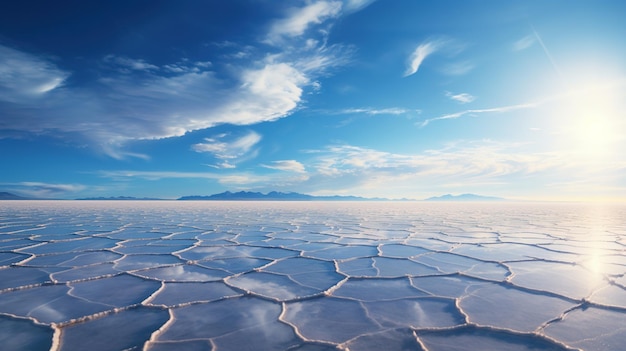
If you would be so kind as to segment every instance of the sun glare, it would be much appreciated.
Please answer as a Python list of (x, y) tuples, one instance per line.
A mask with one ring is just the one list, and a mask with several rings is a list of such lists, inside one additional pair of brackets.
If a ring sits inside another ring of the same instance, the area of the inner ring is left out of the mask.
[(558, 114), (560, 115), (562, 144), (575, 154), (577, 158), (588, 163), (612, 161), (619, 151), (616, 145), (623, 135), (623, 127), (620, 115), (618, 92), (623, 87), (616, 83), (591, 81), (579, 83), (565, 94), (564, 98), (559, 100)]
[(584, 155), (604, 158), (612, 153), (611, 146), (619, 136), (618, 119), (618, 113), (612, 93), (609, 89), (601, 87), (591, 87), (579, 94), (574, 95), (572, 101), (574, 111), (571, 135), (573, 139), (578, 145), (577, 149)]

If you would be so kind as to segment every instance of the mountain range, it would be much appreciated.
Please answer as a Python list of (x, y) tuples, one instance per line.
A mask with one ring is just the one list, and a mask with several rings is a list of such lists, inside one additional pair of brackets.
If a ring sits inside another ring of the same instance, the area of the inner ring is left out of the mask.
[(20, 196), (7, 192), (0, 192), (0, 200), (27, 200), (31, 198), (28, 198)]
[[(267, 193), (243, 191), (235, 192), (228, 191), (220, 193), (206, 196), (202, 195), (195, 195), (183, 196), (177, 199), (181, 201), (264, 201), (414, 201), (416, 200), (403, 198), (398, 200), (393, 200), (386, 198), (368, 198), (356, 196), (342, 196), (338, 195), (326, 196), (318, 196), (293, 192), (282, 192), (272, 191)], [(440, 196), (432, 197), (422, 200), (432, 202), (457, 201), (507, 201), (504, 198), (478, 195), (474, 194), (467, 194), (455, 195), (447, 194)], [(96, 197), (80, 198), (75, 200), (113, 200), (117, 201), (126, 200), (147, 200), (151, 201), (158, 200), (164, 200), (157, 198), (141, 198), (126, 196), (119, 196), (115, 197)], [(36, 198), (30, 198), (21, 196), (7, 192), (0, 192), (0, 200), (33, 200)]]
[(341, 196), (337, 195), (331, 196), (317, 196), (292, 192), (287, 193), (274, 191), (265, 194), (258, 192), (250, 192), (246, 191), (234, 192), (227, 191), (222, 193), (205, 196), (194, 195), (181, 197), (177, 200), (192, 200), (237, 201), (292, 201), (389, 201), (389, 199), (381, 198), (367, 198), (355, 196)]

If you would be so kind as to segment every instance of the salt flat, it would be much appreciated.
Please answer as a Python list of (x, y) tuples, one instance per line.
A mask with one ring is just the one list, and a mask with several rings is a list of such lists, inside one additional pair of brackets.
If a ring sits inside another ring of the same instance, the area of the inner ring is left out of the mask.
[(320, 202), (250, 202), (0, 201), (0, 345), (7, 350), (424, 350), (619, 350), (626, 344), (626, 208), (622, 205), (527, 203)]

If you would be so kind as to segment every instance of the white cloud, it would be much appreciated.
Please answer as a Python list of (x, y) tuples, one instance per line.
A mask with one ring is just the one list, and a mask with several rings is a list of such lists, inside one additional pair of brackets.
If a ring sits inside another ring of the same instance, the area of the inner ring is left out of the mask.
[[(0, 83), (0, 99), (16, 103), (3, 107), (0, 129), (21, 132), (52, 133), (61, 137), (69, 136), (98, 149), (115, 158), (139, 157), (144, 159), (149, 156), (123, 150), (129, 141), (181, 136), (191, 131), (206, 129), (222, 124), (247, 125), (276, 120), (290, 115), (301, 104), (305, 88), (319, 89), (320, 85), (316, 78), (328, 74), (331, 68), (345, 64), (351, 52), (349, 48), (339, 45), (327, 45), (325, 40), (318, 40), (305, 35), (308, 28), (337, 17), (341, 14), (342, 3), (338, 1), (317, 1), (292, 11), (288, 17), (275, 23), (266, 36), (290, 37), (289, 45), (277, 44), (281, 49), (278, 53), (273, 49), (263, 53), (263, 46), (257, 47), (245, 46), (246, 56), (229, 63), (226, 70), (206, 60), (195, 61), (184, 58), (164, 64), (156, 64), (145, 59), (109, 54), (93, 67), (98, 70), (99, 79), (58, 89), (70, 74), (57, 68), (50, 60), (0, 46)], [(225, 42), (214, 46), (240, 51), (240, 44)], [(55, 92), (54, 99), (31, 99), (47, 92)], [(233, 165), (222, 162), (223, 166)]]
[(470, 94), (466, 93), (455, 94), (451, 92), (447, 91), (446, 91), (444, 96), (449, 97), (449, 98), (462, 104), (464, 104), (472, 102), (475, 100), (475, 97)]
[(250, 124), (262, 121), (270, 121), (284, 116), (296, 107), (301, 98), (303, 85), (309, 82), (308, 78), (300, 71), (287, 63), (269, 63), (260, 69), (245, 71), (242, 76), (243, 83), (241, 91), (243, 95), (229, 106), (230, 111), (229, 123), (240, 124)]
[(247, 134), (229, 141), (225, 141), (226, 135), (219, 135), (213, 138), (206, 138), (205, 142), (192, 145), (192, 149), (197, 152), (204, 153), (209, 153), (223, 162), (215, 165), (218, 168), (236, 168), (231, 162), (235, 162), (245, 157), (256, 156), (256, 153), (250, 153), (254, 146), (258, 144), (262, 138), (258, 133), (251, 131)]
[(536, 35), (528, 35), (518, 40), (514, 43), (512, 47), (514, 51), (521, 51), (526, 49), (532, 46), (537, 40), (537, 39)]
[(31, 54), (0, 45), (0, 100), (11, 102), (21, 102), (36, 98), (52, 91), (61, 86), (70, 74), (58, 68), (54, 63)]
[(55, 183), (33, 182), (20, 182), (16, 183), (0, 183), (0, 186), (4, 187), (8, 190), (25, 196), (36, 198), (54, 198), (63, 197), (74, 194), (86, 189), (86, 186), (79, 184), (61, 184)]
[(344, 3), (344, 8), (345, 12), (350, 13), (358, 11), (363, 9), (371, 4), (377, 0), (345, 0)]
[(378, 115), (384, 115), (382, 114), (391, 115), (401, 115), (415, 112), (419, 113), (421, 110), (411, 110), (402, 108), (394, 107), (389, 108), (384, 108), (380, 109), (372, 108), (355, 108), (345, 109), (338, 112), (341, 114), (357, 114)]
[(160, 68), (155, 65), (149, 63), (142, 59), (133, 59), (126, 57), (120, 56), (116, 56), (111, 54), (104, 57), (105, 62), (119, 66), (123, 72), (127, 72), (129, 70), (143, 71), (156, 70)]
[(400, 154), (349, 145), (329, 146), (324, 149), (309, 151), (314, 157), (313, 162), (306, 168), (310, 170), (310, 180), (300, 185), (304, 189), (324, 189), (329, 193), (344, 191), (348, 193), (372, 196), (384, 196), (390, 194), (397, 194), (399, 198), (411, 193), (446, 191), (450, 184), (464, 184), (464, 191), (478, 191), (487, 184), (501, 184), (504, 190), (519, 178), (528, 181), (536, 174), (567, 167), (568, 163), (557, 153), (534, 153), (526, 151), (525, 145), (482, 140), (453, 143), (439, 149), (427, 150), (414, 154)]
[(268, 176), (245, 172), (230, 173), (194, 172), (162, 171), (144, 171), (123, 170), (119, 171), (101, 171), (97, 173), (103, 177), (115, 180), (122, 180), (139, 179), (153, 181), (158, 181), (164, 179), (204, 179), (214, 181), (220, 184), (231, 187), (233, 186), (244, 187), (243, 189), (250, 189), (250, 187), (267, 187), (270, 189), (274, 189), (280, 186), (287, 186), (304, 181), (309, 178), (305, 175), (298, 173), (295, 175), (289, 173), (284, 177), (274, 175)]
[(261, 165), (266, 168), (298, 173), (304, 173), (306, 172), (305, 168), (303, 164), (295, 160), (281, 160), (277, 161), (273, 161), (271, 165)]
[[(143, 70), (138, 73), (120, 72), (117, 66), (108, 74), (87, 88), (67, 87), (53, 98), (39, 101), (25, 100), (24, 96), (41, 94), (42, 87), (48, 90), (67, 74), (55, 69), (51, 63), (11, 50), (12, 55), (8, 66), (0, 66), (0, 99), (15, 101), (16, 105), (8, 107), (0, 124), (3, 129), (36, 132), (51, 130), (61, 133), (76, 133), (84, 135), (110, 155), (119, 158), (133, 155), (119, 150), (127, 140), (156, 139), (182, 135), (190, 131), (208, 128), (225, 123), (246, 125), (275, 120), (286, 116), (297, 107), (301, 100), (304, 87), (311, 82), (309, 77), (338, 62), (330, 58), (320, 61), (318, 56), (313, 57), (314, 63), (305, 58), (282, 62), (280, 57), (269, 57), (249, 68), (240, 70), (235, 77), (239, 84), (234, 85), (217, 78), (207, 62), (188, 62)], [(24, 114), (22, 107), (28, 107), (30, 114)], [(13, 59), (19, 59), (22, 63), (20, 67)], [(332, 53), (317, 55), (327, 58)]]
[(274, 23), (268, 36), (270, 42), (274, 43), (278, 41), (283, 37), (294, 37), (302, 35), (312, 24), (319, 24), (329, 18), (337, 17), (341, 11), (342, 3), (338, 1), (318, 1), (313, 2), (302, 8), (292, 10), (289, 16)]
[(409, 58), (408, 66), (405, 72), (404, 76), (406, 77), (415, 74), (418, 70), (422, 63), (426, 57), (440, 49), (442, 45), (442, 41), (429, 41), (419, 45), (412, 53)]
[(512, 111), (516, 110), (534, 108), (540, 105), (542, 103), (532, 102), (533, 103), (528, 103), (513, 105), (498, 107), (494, 108), (476, 109), (472, 109), (444, 115), (424, 120), (421, 124), (422, 128), (426, 126), (433, 121), (459, 118), (466, 115), (471, 114), (495, 113), (499, 113)]

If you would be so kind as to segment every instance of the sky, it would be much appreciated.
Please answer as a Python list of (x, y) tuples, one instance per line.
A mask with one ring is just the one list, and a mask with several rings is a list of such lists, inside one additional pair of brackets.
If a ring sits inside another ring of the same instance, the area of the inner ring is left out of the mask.
[(529, 200), (626, 200), (626, 2), (567, 0), (542, 1), (286, 0), (173, 1), (159, 0), (92, 1), (44, 1), (22, 0), (2, 3), (0, 13), (0, 190), (25, 196), (63, 199), (118, 196), (173, 198), (188, 195), (206, 195), (227, 191), (290, 191), (310, 194), (419, 199), (437, 195), (469, 193)]

